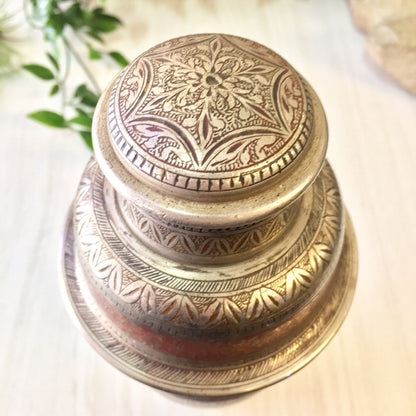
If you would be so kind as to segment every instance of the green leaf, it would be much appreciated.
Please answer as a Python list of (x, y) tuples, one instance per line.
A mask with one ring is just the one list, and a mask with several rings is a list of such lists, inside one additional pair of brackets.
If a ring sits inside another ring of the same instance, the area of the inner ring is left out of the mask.
[(117, 29), (117, 24), (113, 23), (114, 22), (109, 22), (103, 19), (94, 19), (92, 22), (91, 26), (92, 26), (94, 32), (99, 32), (108, 33), (113, 31)]
[(95, 8), (92, 11), (92, 12), (94, 15), (103, 14), (104, 12), (104, 7), (100, 6)]
[(41, 79), (46, 80), (50, 80), (54, 79), (54, 76), (52, 72), (47, 67), (35, 64), (30, 64), (26, 65), (23, 65), (22, 68), (26, 70)]
[(92, 118), (87, 116), (81, 115), (78, 116), (73, 118), (69, 120), (69, 123), (79, 125), (85, 127), (91, 128), (92, 122)]
[(115, 16), (103, 13), (103, 11), (101, 8), (93, 9), (93, 15), (89, 23), (90, 28), (95, 32), (103, 32), (105, 33), (113, 31), (120, 25), (123, 23)]
[(92, 115), (88, 114), (87, 112), (80, 108), (75, 108), (75, 112), (76, 111), (78, 115), (92, 119)]
[(67, 19), (66, 19), (64, 14), (59, 13), (57, 14), (51, 14), (46, 24), (46, 28), (50, 30), (49, 31), (48, 37), (51, 38), (56, 38), (56, 36), (60, 36), (61, 35), (65, 25), (66, 24), (68, 23)]
[(82, 138), (84, 142), (87, 146), (89, 149), (93, 150), (92, 141), (92, 136), (90, 131), (80, 131), (79, 133)]
[(92, 30), (90, 30), (86, 32), (87, 35), (92, 38), (101, 43), (104, 43), (104, 41), (102, 37), (99, 34)]
[(64, 118), (60, 115), (54, 112), (43, 110), (41, 111), (35, 112), (28, 114), (28, 117), (34, 120), (51, 127), (62, 128), (68, 127), (67, 126), (67, 124)]
[(96, 50), (92, 48), (90, 44), (87, 44), (88, 49), (89, 53), (89, 58), (92, 60), (96, 60), (101, 58), (101, 53)]
[(62, 12), (62, 16), (65, 22), (75, 29), (75, 30), (81, 28), (84, 24), (84, 15), (79, 3), (75, 3), (70, 7), (63, 13)]
[(49, 95), (52, 96), (56, 94), (59, 90), (59, 86), (60, 85), (56, 84), (55, 85), (54, 84), (50, 90)]
[(113, 15), (112, 15), (105, 13), (105, 9), (102, 7), (97, 7), (91, 11), (94, 17), (101, 17), (106, 19), (107, 20), (121, 25), (122, 23), (120, 19)]
[(76, 89), (74, 93), (74, 97), (80, 97), (87, 88), (85, 84), (80, 84), (82, 85), (79, 85)]
[(56, 70), (59, 71), (59, 66), (58, 62), (54, 56), (52, 54), (48, 53), (47, 54), (47, 55), (50, 61)]
[(81, 84), (76, 90), (74, 96), (80, 99), (81, 103), (87, 106), (91, 107), (95, 107), (97, 104), (99, 97), (99, 96), (90, 90), (89, 90), (85, 84)]
[(120, 53), (116, 51), (113, 51), (108, 54), (115, 62), (116, 62), (122, 67), (124, 67), (128, 65), (129, 61)]

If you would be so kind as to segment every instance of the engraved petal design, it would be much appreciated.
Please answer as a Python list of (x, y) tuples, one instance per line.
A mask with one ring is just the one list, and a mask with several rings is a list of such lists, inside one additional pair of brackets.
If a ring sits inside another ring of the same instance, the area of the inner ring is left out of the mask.
[(189, 323), (196, 323), (199, 317), (199, 313), (198, 310), (191, 300), (187, 296), (183, 296), (179, 294), (167, 299), (161, 304), (160, 311), (161, 316), (166, 318), (170, 320), (178, 317), (183, 319)]
[(141, 292), (145, 284), (142, 280), (137, 280), (130, 283), (124, 287), (120, 294), (121, 299), (125, 302), (129, 303), (133, 303), (137, 302), (140, 298)]
[(322, 265), (323, 261), (329, 261), (332, 255), (332, 251), (328, 245), (323, 243), (315, 243), (311, 248), (309, 252), (309, 261), (313, 271), (316, 272), (319, 270)]
[[(96, 279), (102, 282), (126, 304), (130, 304), (143, 315), (151, 315), (165, 321), (170, 321), (183, 327), (201, 326), (215, 329), (229, 325), (235, 325), (244, 321), (258, 321), (281, 309), (285, 309), (290, 301), (296, 301), (305, 290), (316, 284), (316, 278), (329, 261), (339, 237), (342, 206), (330, 168), (324, 167), (322, 176), (325, 180), (317, 179), (315, 187), (317, 216), (313, 217), (314, 228), (309, 232), (311, 240), (306, 240), (305, 244), (309, 247), (307, 256), (300, 256), (298, 250), (305, 250), (296, 245), (292, 248), (297, 254), (293, 257), (288, 256), (288, 264), (284, 265), (280, 272), (276, 268), (274, 284), (250, 290), (249, 285), (244, 291), (244, 297), (237, 296), (210, 298), (209, 302), (203, 301), (203, 295), (185, 294), (178, 288), (172, 287), (161, 288), (152, 283), (152, 277), (146, 281), (142, 280), (141, 273), (137, 272), (135, 281), (129, 272), (120, 265), (120, 260), (109, 247), (103, 244), (99, 236), (97, 218), (99, 206), (93, 207), (94, 201), (92, 187), (80, 188), (84, 198), (77, 208), (80, 216), (75, 215), (75, 221), (81, 247)], [(257, 246), (263, 244), (270, 234), (290, 223), (297, 210), (283, 212), (262, 225), (258, 224), (253, 228), (230, 234), (230, 238), (225, 240), (211, 234), (204, 236), (188, 229), (181, 231), (179, 227), (168, 228), (168, 225), (146, 216), (127, 200), (118, 201), (131, 225), (161, 244), (195, 255), (223, 256), (240, 248)], [(95, 185), (102, 190), (103, 184), (103, 177), (94, 161), (91, 168), (91, 174), (96, 174)], [(289, 263), (292, 268), (290, 272), (282, 274)], [(81, 226), (85, 220), (84, 216), (88, 217), (88, 227)], [(113, 228), (108, 223), (107, 234)], [(251, 280), (253, 276), (247, 275), (244, 279)], [(206, 282), (205, 291), (211, 283)]]
[[(302, 114), (311, 115), (307, 96), (300, 79), (293, 69), (281, 58), (271, 52), (265, 53), (265, 49), (246, 47), (247, 43), (238, 38), (225, 35), (200, 35), (201, 42), (178, 42), (167, 54), (164, 46), (154, 48), (143, 54), (126, 69), (113, 88), (109, 109), (110, 129), (117, 149), (127, 158), (133, 169), (176, 187), (191, 187), (209, 192), (219, 186), (210, 187), (211, 181), (219, 182), (223, 188), (249, 186), (253, 182), (249, 180), (220, 182), (225, 172), (232, 179), (244, 174), (247, 178), (256, 170), (261, 170), (281, 159), (278, 169), (271, 169), (267, 176), (277, 174), (289, 164), (303, 148), (310, 132), (304, 128)], [(176, 175), (183, 177), (182, 181), (174, 181)]]
[(210, 304), (204, 312), (205, 320), (205, 324), (208, 326), (214, 326), (220, 322), (224, 319), (230, 322), (237, 323), (241, 321), (242, 317), (241, 311), (238, 305), (234, 302), (228, 298), (218, 298)]
[(291, 299), (301, 290), (310, 286), (312, 279), (312, 275), (308, 271), (301, 268), (293, 268), (286, 276), (286, 301)]
[(251, 296), (247, 309), (246, 315), (247, 319), (255, 319), (259, 317), (263, 312), (267, 310), (272, 311), (276, 311), (285, 301), (281, 294), (267, 287), (263, 287), (254, 291)]

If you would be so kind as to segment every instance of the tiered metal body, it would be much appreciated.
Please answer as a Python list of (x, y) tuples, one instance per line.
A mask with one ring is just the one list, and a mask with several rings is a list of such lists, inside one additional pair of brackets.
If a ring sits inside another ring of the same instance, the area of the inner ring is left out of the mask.
[(72, 309), (90, 341), (104, 357), (127, 374), (150, 385), (175, 392), (199, 396), (221, 396), (245, 392), (279, 381), (305, 365), (324, 347), (342, 323), (351, 302), (356, 280), (357, 256), (352, 226), (344, 209), (334, 174), (325, 159), (327, 132), (325, 116), (317, 96), (305, 80), (279, 55), (257, 43), (229, 35), (205, 34), (178, 38), (161, 44), (142, 54), (121, 73), (102, 96), (96, 111), (93, 129), (95, 154), (84, 172), (65, 232), (63, 252), (63, 278)]

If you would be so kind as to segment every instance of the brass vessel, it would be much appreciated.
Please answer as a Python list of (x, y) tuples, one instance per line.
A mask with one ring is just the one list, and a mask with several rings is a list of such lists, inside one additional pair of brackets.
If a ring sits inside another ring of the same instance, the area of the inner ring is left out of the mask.
[(62, 276), (71, 308), (90, 343), (112, 364), (135, 379), (168, 391), (197, 396), (225, 396), (254, 390), (286, 378), (310, 361), (330, 340), (345, 318), (354, 293), (357, 270), (357, 253), (353, 228), (343, 205), (335, 176), (325, 158), (328, 137), (325, 115), (319, 99), (308, 83), (279, 55), (258, 43), (234, 36), (218, 34), (202, 34), (177, 38), (158, 45), (139, 56), (117, 76), (102, 96), (96, 109), (93, 128), (94, 153), (83, 175), (66, 225), (62, 253)]

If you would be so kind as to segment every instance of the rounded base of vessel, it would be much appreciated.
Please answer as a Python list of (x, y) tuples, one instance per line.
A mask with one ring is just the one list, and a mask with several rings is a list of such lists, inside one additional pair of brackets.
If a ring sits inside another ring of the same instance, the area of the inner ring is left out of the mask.
[(328, 344), (341, 325), (349, 309), (354, 293), (356, 282), (358, 257), (355, 236), (351, 222), (347, 214), (344, 242), (340, 259), (332, 277), (333, 283), (331, 290), (322, 307), (308, 326), (285, 344), (277, 346), (274, 352), (234, 365), (203, 362), (196, 366), (194, 362), (187, 366), (182, 363), (175, 365), (161, 361), (155, 357), (133, 350), (121, 342), (98, 318), (93, 304), (87, 301), (81, 287), (80, 278), (77, 274), (72, 215), (71, 210), (64, 233), (62, 252), (62, 277), (67, 299), (72, 313), (89, 342), (107, 361), (126, 374), (135, 379), (157, 388), (176, 393), (200, 397), (221, 397), (245, 393), (262, 388), (285, 379), (306, 365)]

